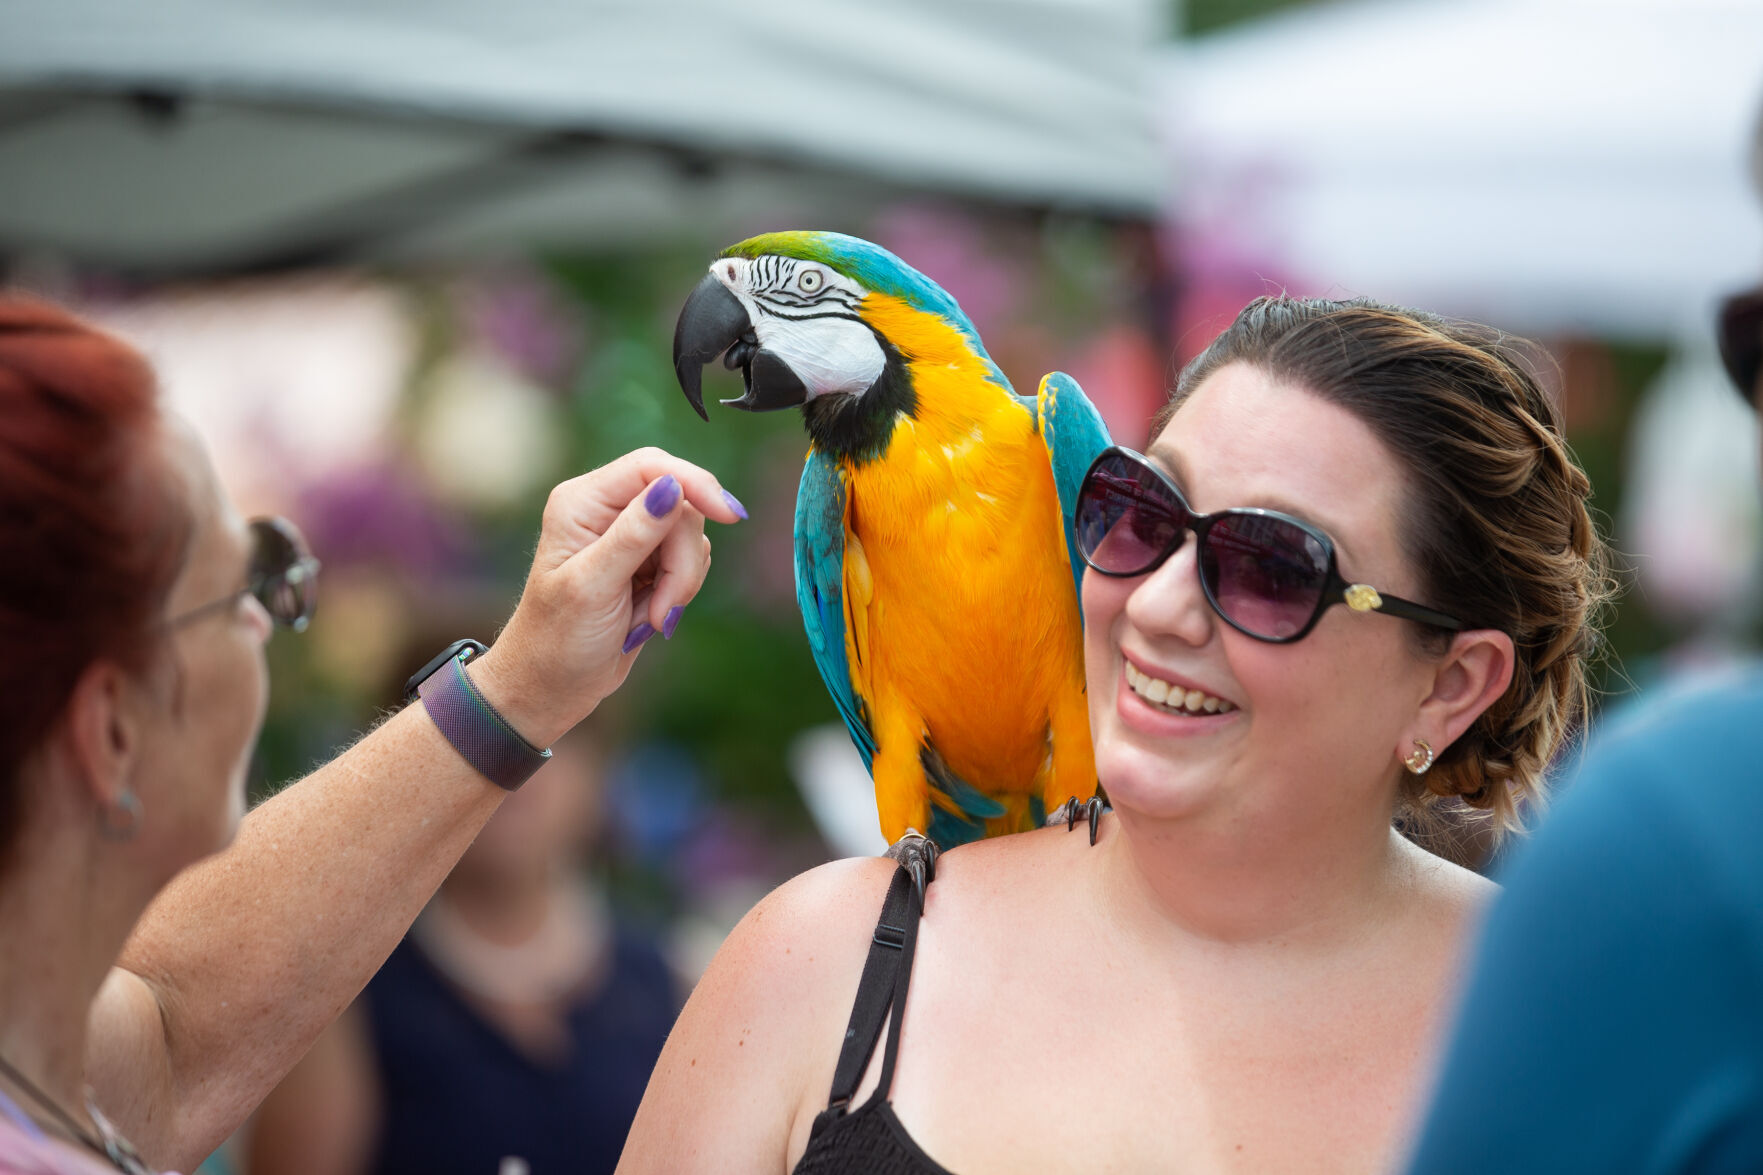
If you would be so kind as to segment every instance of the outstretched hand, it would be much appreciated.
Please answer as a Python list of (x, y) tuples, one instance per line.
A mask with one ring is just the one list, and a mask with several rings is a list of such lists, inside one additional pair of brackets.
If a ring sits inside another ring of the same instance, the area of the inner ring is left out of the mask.
[(645, 448), (555, 487), (547, 503), (535, 556), (519, 605), (493, 646), (470, 670), (475, 684), (529, 742), (545, 747), (577, 723), (623, 682), (645, 641), (659, 631), (669, 636), (705, 579), (711, 560), (711, 544), (703, 529), (706, 518), (729, 524), (745, 519), (745, 511), (709, 472), (655, 448)]

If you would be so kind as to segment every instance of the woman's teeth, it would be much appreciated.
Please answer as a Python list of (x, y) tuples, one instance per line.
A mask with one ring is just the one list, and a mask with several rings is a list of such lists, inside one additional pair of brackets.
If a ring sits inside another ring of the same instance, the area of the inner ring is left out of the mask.
[(1191, 714), (1229, 713), (1236, 708), (1233, 703), (1195, 689), (1185, 689), (1141, 672), (1130, 661), (1125, 663), (1125, 673), (1129, 686), (1135, 694), (1161, 708), (1173, 712)]

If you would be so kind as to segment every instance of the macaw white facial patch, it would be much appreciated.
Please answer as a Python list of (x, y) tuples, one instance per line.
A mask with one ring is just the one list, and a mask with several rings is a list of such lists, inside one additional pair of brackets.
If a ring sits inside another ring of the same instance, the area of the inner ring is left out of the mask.
[(885, 356), (869, 326), (854, 318), (824, 317), (799, 320), (783, 318), (760, 318), (754, 328), (761, 346), (784, 360), (813, 396), (828, 394), (861, 394), (874, 384), (885, 368)]
[(723, 258), (712, 264), (709, 271), (742, 302), (760, 346), (783, 360), (804, 384), (810, 397), (829, 394), (861, 395), (881, 376), (887, 360), (872, 330), (857, 316), (857, 308), (869, 293), (860, 284), (817, 262), (767, 255), (754, 258)]

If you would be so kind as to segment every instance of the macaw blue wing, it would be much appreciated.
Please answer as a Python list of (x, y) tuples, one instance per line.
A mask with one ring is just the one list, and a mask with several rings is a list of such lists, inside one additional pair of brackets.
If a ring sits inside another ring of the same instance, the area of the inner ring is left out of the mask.
[(1070, 567), (1080, 599), (1084, 565), (1077, 548), (1073, 516), (1082, 479), (1099, 453), (1112, 443), (1105, 422), (1074, 379), (1057, 371), (1042, 378), (1035, 404), (1038, 431), (1049, 453), (1058, 496)]
[(799, 486), (794, 530), (795, 582), (798, 600), (815, 664), (864, 763), (871, 770), (876, 747), (863, 702), (854, 691), (847, 656), (843, 580), (846, 491), (837, 465), (817, 451), (810, 451)]

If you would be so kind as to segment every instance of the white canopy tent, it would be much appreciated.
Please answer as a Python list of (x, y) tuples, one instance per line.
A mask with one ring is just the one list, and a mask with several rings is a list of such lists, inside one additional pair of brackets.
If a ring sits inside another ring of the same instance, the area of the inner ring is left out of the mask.
[(1159, 166), (1144, 101), (1162, 5), (1155, 0), (753, 0), (536, 0), (388, 2), (377, 0), (0, 0), (0, 252), (37, 251), (149, 273), (214, 271), (337, 257), (423, 257), (493, 246), (624, 242), (695, 226), (711, 234), (763, 220), (861, 210), (902, 191), (930, 191), (1013, 203), (1149, 217), (1157, 210)]
[(1706, 322), (1714, 298), (1763, 274), (1763, 211), (1747, 177), (1747, 146), (1763, 103), (1763, 4), (1748, 0), (1362, 0), (1310, 7), (1168, 50), (1160, 68), (1158, 119), (1167, 149), (1182, 167), (1176, 212), (1194, 267), (1246, 267), (1303, 292), (1360, 294), (1472, 316), (1530, 332), (1574, 331), (1660, 338)]

